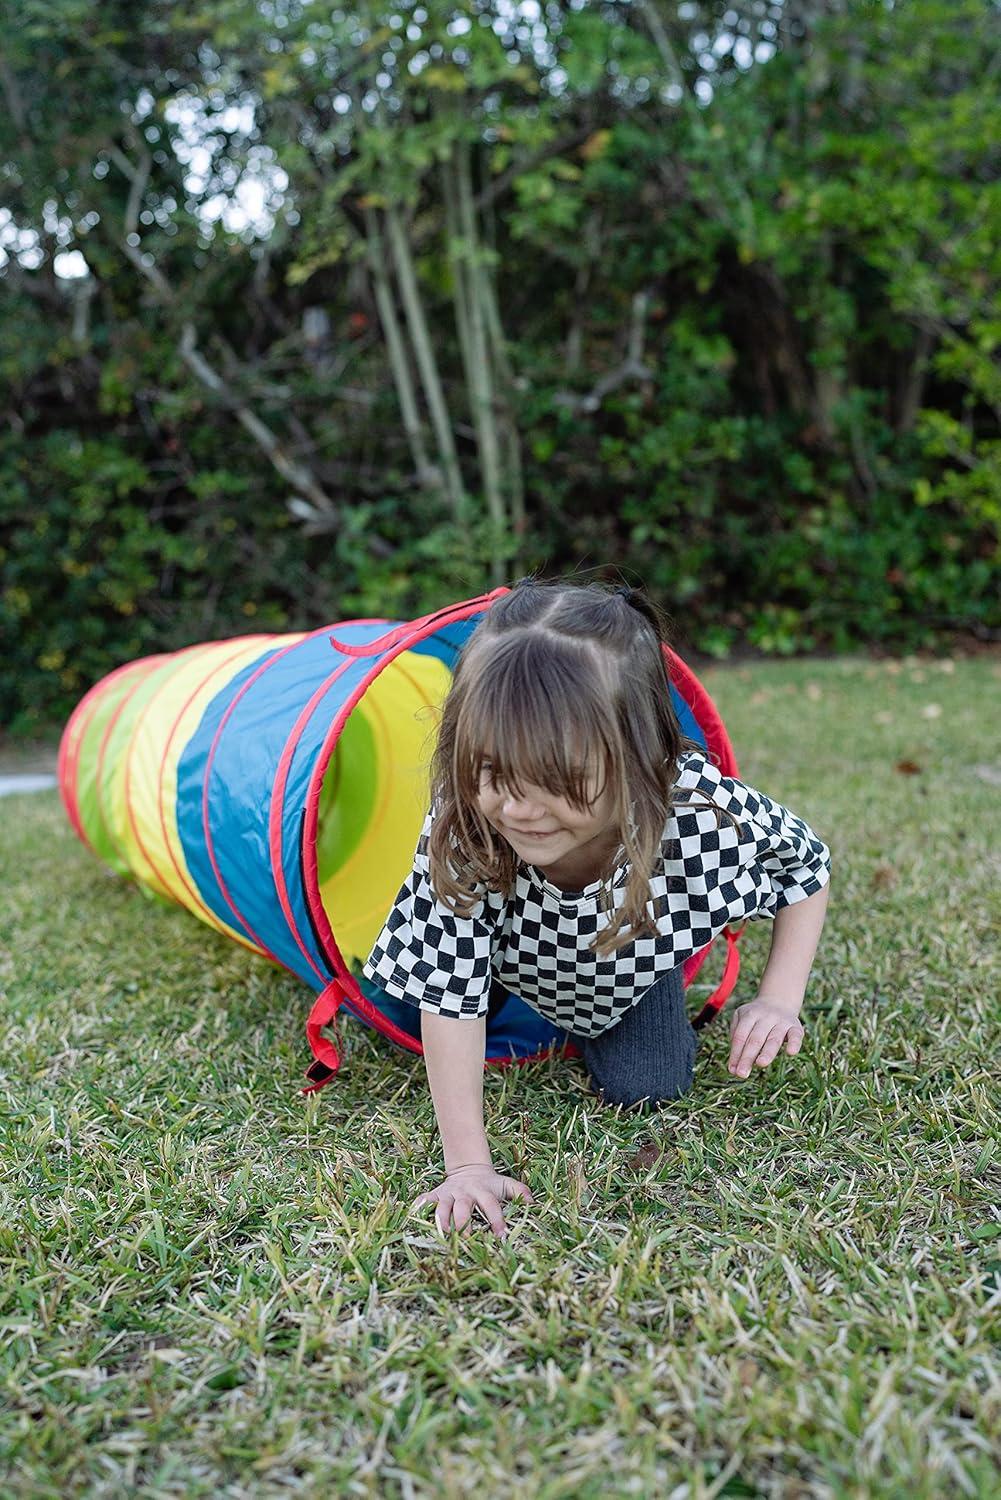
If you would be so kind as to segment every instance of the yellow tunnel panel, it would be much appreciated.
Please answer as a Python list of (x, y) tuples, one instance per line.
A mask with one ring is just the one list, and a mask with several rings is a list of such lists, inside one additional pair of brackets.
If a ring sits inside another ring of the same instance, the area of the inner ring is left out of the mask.
[(67, 759), (78, 816), (87, 839), (98, 856), (119, 875), (129, 875), (131, 871), (108, 827), (101, 800), (98, 772), (104, 746), (103, 767), (105, 775), (110, 776), (111, 769), (106, 742), (109, 737), (109, 726), (123, 701), (136, 690), (137, 684), (165, 659), (160, 657), (141, 658), (106, 679), (84, 709), (67, 742)]
[(392, 661), (369, 686), (351, 714), (326, 773), (320, 801), (317, 848), (321, 899), (346, 964), (366, 958), (410, 867), (429, 801), (429, 762), (436, 742), (440, 709), (451, 684), (451, 670), (436, 656), (405, 652)]
[(217, 643), (211, 659), (201, 654), (187, 658), (180, 669), (165, 682), (147, 708), (133, 736), (129, 751), (129, 787), (133, 824), (146, 854), (146, 865), (152, 865), (164, 892), (210, 926), (257, 952), (264, 951), (215, 915), (201, 898), (185, 859), (176, 819), (177, 770), (182, 753), (200, 721), (207, 705), (234, 677), (274, 649), (274, 636), (255, 635)]
[[(216, 642), (197, 646), (168, 657), (147, 676), (125, 706), (109, 740), (100, 791), (101, 803), (111, 835), (133, 874), (140, 884), (165, 899), (170, 899), (168, 890), (145, 854), (142, 839), (149, 836), (148, 813), (143, 816), (143, 826), (135, 823), (135, 801), (147, 803), (156, 797), (159, 763), (162, 747), (154, 746), (144, 728), (150, 715), (156, 712), (157, 701), (173, 678), (200, 662), (203, 675), (226, 642)], [(139, 753), (134, 759), (132, 751), (135, 740), (139, 745)], [(149, 789), (144, 792), (144, 778)]]

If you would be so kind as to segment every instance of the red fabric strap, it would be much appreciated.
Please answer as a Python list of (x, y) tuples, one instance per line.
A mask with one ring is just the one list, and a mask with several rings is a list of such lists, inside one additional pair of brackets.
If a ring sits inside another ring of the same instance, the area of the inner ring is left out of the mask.
[[(322, 1035), (323, 1028), (331, 1023), (345, 998), (345, 992), (341, 981), (334, 977), (317, 996), (306, 1024), (307, 1039), (315, 1060), (306, 1072), (311, 1084), (302, 1089), (302, 1094), (311, 1094), (322, 1088), (334, 1077), (340, 1066), (341, 1058), (334, 1044)], [(743, 926), (735, 933), (728, 927), (723, 929), (728, 951), (723, 975), (719, 985), (692, 1022), (694, 1029), (700, 1029), (713, 1019), (723, 1007), (733, 990), (739, 974), (740, 962), (737, 942), (743, 930)]]
[(693, 1027), (698, 1030), (710, 1022), (723, 1007), (735, 987), (740, 967), (740, 957), (737, 947), (737, 942), (744, 929), (745, 923), (735, 933), (728, 927), (723, 929), (728, 949), (724, 972), (719, 985), (716, 990), (708, 999), (702, 1009), (692, 1022)]
[(314, 1093), (327, 1084), (339, 1069), (341, 1058), (333, 1043), (322, 1035), (322, 1029), (332, 1021), (345, 997), (345, 992), (339, 979), (333, 978), (317, 996), (306, 1024), (306, 1032), (309, 1045), (315, 1060), (305, 1074), (311, 1081), (310, 1085), (302, 1089), (303, 1094)]

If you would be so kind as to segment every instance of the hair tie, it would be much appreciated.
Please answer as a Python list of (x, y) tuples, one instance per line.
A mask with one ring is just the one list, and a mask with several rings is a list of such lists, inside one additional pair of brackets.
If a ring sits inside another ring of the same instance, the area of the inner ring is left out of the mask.
[(614, 592), (623, 596), (628, 604), (632, 605), (634, 601), (634, 590), (630, 587), (622, 585), (615, 586)]

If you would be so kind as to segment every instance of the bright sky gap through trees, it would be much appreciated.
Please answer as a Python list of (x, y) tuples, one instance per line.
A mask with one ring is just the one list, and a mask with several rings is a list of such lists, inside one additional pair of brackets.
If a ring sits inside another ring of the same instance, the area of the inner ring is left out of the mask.
[[(215, 162), (224, 135), (252, 138), (256, 127), (256, 101), (252, 96), (231, 104), (215, 85), (221, 81), (223, 60), (210, 52), (205, 57), (205, 93), (176, 95), (165, 107), (164, 117), (174, 129), (169, 135), (149, 119), (156, 102), (146, 89), (135, 100), (132, 123), (143, 128), (151, 147), (165, 141), (188, 171), (184, 181), (188, 210), (196, 215), (209, 239), (218, 226), (248, 242), (268, 238), (280, 211), (295, 225), (294, 191), (269, 146), (262, 143), (249, 147), (247, 164), (239, 172), (231, 161)], [(767, 14), (783, 6), (761, 0), (754, 41), (743, 33), (750, 25), (735, 8), (724, 13), (715, 37), (702, 28), (690, 34), (689, 47), (701, 70), (693, 91), (703, 105), (710, 105), (714, 92), (712, 77), (725, 57), (742, 73), (774, 56), (778, 26)], [(492, 14), (479, 17), (512, 46), (511, 58), (530, 53), (546, 90), (557, 96), (566, 86), (566, 75), (555, 58), (550, 25), (538, 0), (496, 0)], [(55, 276), (73, 281), (89, 274), (85, 254), (73, 242), (93, 225), (86, 214), (78, 227), (49, 200), (44, 232), (65, 248), (54, 256)], [(0, 205), (0, 269), (12, 253), (25, 270), (36, 270), (44, 258), (41, 236), (33, 226), (16, 223), (9, 211)], [(410, 41), (417, 41), (427, 12), (418, 6), (409, 20), (397, 14), (386, 23)], [(385, 70), (375, 77), (380, 90), (393, 91), (394, 39), (389, 40), (384, 58)], [(155, 217), (145, 209), (140, 222), (158, 222), (167, 232), (178, 203), (167, 199)], [(415, 76), (433, 61), (439, 46), (414, 54), (408, 69)], [(261, 5), (279, 34), (287, 23), (284, 4)], [(474, 23), (460, 14), (448, 27), (449, 34), (461, 38)], [(341, 93), (333, 99), (333, 109), (347, 117), (352, 107), (349, 95)], [(682, 3), (676, 7), (679, 19), (697, 19), (698, 6)], [(663, 102), (676, 102), (677, 86), (668, 82), (662, 89)], [(106, 176), (108, 162), (100, 157), (95, 163), (95, 177)], [(631, 81), (640, 98), (650, 81), (642, 77)], [(372, 110), (377, 102), (374, 92), (363, 97), (362, 108)], [(315, 66), (316, 54), (304, 53), (302, 63)], [(583, 10), (592, 0), (578, 0), (570, 9)], [(462, 53), (457, 48), (453, 59), (461, 65)], [(277, 36), (271, 39), (277, 50), (282, 44)], [(327, 8), (316, 4), (318, 16)]]

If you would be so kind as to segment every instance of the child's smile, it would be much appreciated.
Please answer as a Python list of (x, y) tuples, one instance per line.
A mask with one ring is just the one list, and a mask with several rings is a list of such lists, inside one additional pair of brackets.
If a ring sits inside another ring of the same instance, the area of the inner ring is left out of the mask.
[(512, 847), (553, 881), (570, 889), (579, 889), (597, 879), (607, 867), (610, 857), (619, 848), (620, 834), (614, 817), (614, 798), (607, 785), (591, 802), (587, 810), (579, 810), (564, 798), (532, 784), (524, 784), (521, 797), (490, 781), (489, 761), (481, 769), (477, 806), (482, 814)]

